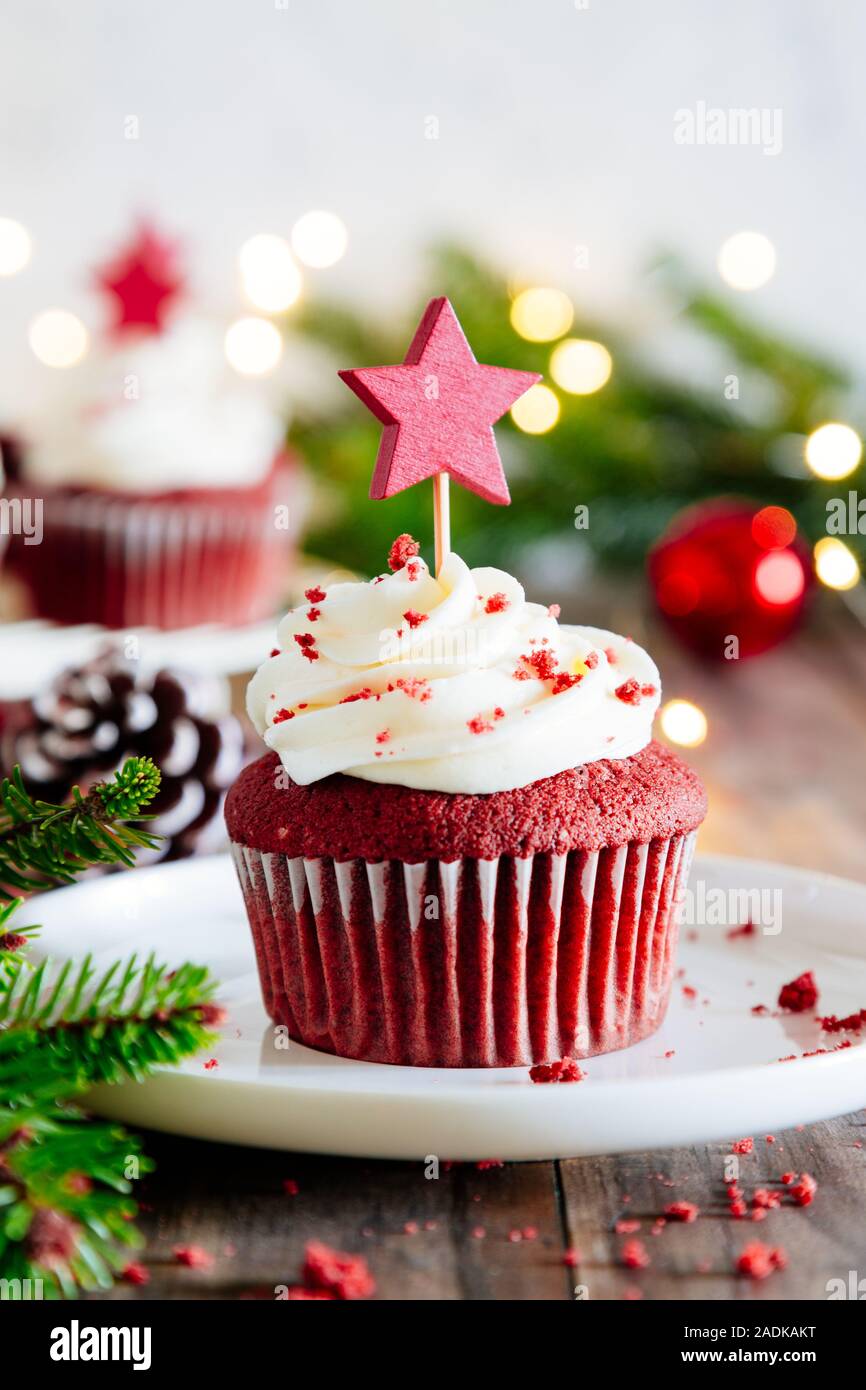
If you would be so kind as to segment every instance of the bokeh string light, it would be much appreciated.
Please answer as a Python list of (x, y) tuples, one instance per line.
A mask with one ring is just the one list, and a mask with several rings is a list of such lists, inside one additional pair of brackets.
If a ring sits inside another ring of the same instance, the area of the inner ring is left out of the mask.
[(855, 588), (860, 578), (860, 568), (856, 557), (846, 544), (838, 538), (828, 536), (820, 539), (814, 547), (813, 555), (816, 575), (821, 583), (832, 590), (845, 591)]
[(665, 737), (671, 742), (683, 747), (694, 748), (703, 743), (707, 737), (708, 723), (706, 716), (699, 706), (685, 699), (672, 699), (663, 706), (660, 712), (660, 726)]
[(348, 243), (348, 233), (344, 223), (336, 214), (321, 210), (313, 210), (303, 215), (294, 225), (291, 235), (292, 247), (298, 259), (306, 266), (316, 269), (331, 267), (345, 255)]
[(233, 368), (243, 375), (252, 376), (263, 375), (273, 370), (281, 358), (283, 345), (282, 338), (276, 326), (267, 320), (253, 316), (247, 316), (234, 321), (225, 334), (225, 350), (227, 359)]
[(525, 433), (536, 435), (546, 433), (556, 424), (560, 413), (560, 404), (555, 392), (547, 386), (539, 383), (532, 386), (511, 408), (510, 415), (516, 426)]
[(610, 378), (613, 365), (611, 355), (604, 345), (595, 341), (569, 338), (557, 344), (551, 355), (550, 370), (553, 380), (565, 391), (571, 394), (584, 395), (592, 394), (602, 388)]
[(760, 288), (770, 280), (776, 268), (776, 252), (770, 240), (762, 233), (743, 231), (731, 236), (723, 243), (718, 254), (717, 265), (719, 273), (728, 286), (739, 291), (750, 291)]
[(238, 260), (244, 295), (256, 308), (267, 313), (279, 313), (291, 307), (298, 300), (302, 287), (302, 277), (289, 245), (284, 239), (276, 235), (264, 233), (253, 236), (244, 243), (240, 250)]
[(72, 368), (85, 356), (88, 346), (88, 333), (82, 321), (73, 313), (59, 309), (49, 309), (37, 315), (30, 324), (28, 339), (33, 353), (43, 365), (60, 369)]
[(567, 295), (558, 289), (547, 287), (532, 287), (523, 290), (516, 295), (511, 305), (510, 318), (512, 326), (519, 335), (528, 341), (539, 342), (553, 341), (568, 332), (574, 317), (573, 305)]
[(848, 425), (837, 422), (828, 422), (818, 427), (808, 436), (805, 446), (805, 460), (811, 471), (820, 479), (834, 481), (849, 476), (858, 465), (862, 456), (862, 442), (858, 434)]
[(0, 216), (0, 276), (7, 277), (17, 274), (29, 263), (32, 252), (31, 238), (25, 227), (13, 219)]

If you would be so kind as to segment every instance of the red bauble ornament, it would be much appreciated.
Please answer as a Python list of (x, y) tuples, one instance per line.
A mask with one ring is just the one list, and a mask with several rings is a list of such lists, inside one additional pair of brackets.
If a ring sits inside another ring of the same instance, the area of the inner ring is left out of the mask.
[(109, 332), (121, 334), (131, 330), (161, 332), (165, 326), (166, 315), (183, 287), (183, 278), (177, 268), (177, 243), (164, 238), (146, 223), (142, 223), (131, 243), (110, 262), (96, 272), (96, 284), (111, 297), (113, 317)]
[(429, 303), (401, 365), (339, 371), (340, 377), (385, 426), (370, 491), (371, 498), (382, 499), (443, 472), (491, 503), (508, 504), (510, 497), (494, 437), (492, 426), (528, 388), (540, 379), (539, 374), (478, 364), (448, 299), (440, 296)]
[(664, 618), (684, 644), (704, 657), (720, 660), (757, 655), (782, 642), (796, 627), (802, 614), (810, 582), (809, 550), (797, 537), (795, 518), (784, 507), (763, 507), (732, 499), (720, 499), (690, 507), (676, 517), (648, 557), (648, 572), (655, 599)]

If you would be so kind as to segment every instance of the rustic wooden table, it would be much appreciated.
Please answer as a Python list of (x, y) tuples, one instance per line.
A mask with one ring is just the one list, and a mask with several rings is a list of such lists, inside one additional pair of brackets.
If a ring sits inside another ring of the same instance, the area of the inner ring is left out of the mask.
[[(819, 1192), (812, 1206), (775, 1209), (761, 1225), (733, 1219), (725, 1208), (723, 1143), (684, 1149), (486, 1169), (460, 1164), (428, 1181), (421, 1163), (391, 1163), (266, 1152), (149, 1135), (146, 1143), (159, 1168), (144, 1186), (151, 1281), (144, 1289), (120, 1285), (115, 1297), (236, 1298), (245, 1294), (273, 1298), (275, 1288), (298, 1280), (305, 1242), (313, 1237), (366, 1256), (383, 1300), (571, 1300), (578, 1286), (591, 1299), (827, 1299), (828, 1281), (866, 1274), (866, 1111), (775, 1136), (774, 1144), (755, 1134), (755, 1153), (741, 1161), (746, 1185), (776, 1187), (782, 1171), (810, 1172)], [(730, 663), (724, 670), (699, 668), (655, 629), (644, 638), (661, 666), (666, 696), (683, 695), (698, 702), (708, 714), (710, 734), (705, 746), (689, 754), (708, 784), (711, 809), (701, 835), (701, 849), (778, 860), (863, 879), (866, 817), (866, 639), (828, 613), (827, 619), (758, 662)], [(786, 1248), (789, 1266), (761, 1284), (735, 1275), (736, 1253), (754, 1238)], [(652, 1264), (636, 1272), (622, 1267), (623, 1222), (638, 1222)], [(653, 1237), (652, 1222), (676, 1198), (695, 1202), (703, 1215), (693, 1224), (669, 1224)], [(589, 619), (644, 639), (641, 623), (626, 600)], [(173, 1246), (198, 1244), (216, 1258), (207, 1270), (178, 1267), (172, 1256)], [(570, 1246), (580, 1253), (577, 1267), (567, 1269), (562, 1256)], [(297, 1196), (286, 1195), (283, 1180), (296, 1180)]]

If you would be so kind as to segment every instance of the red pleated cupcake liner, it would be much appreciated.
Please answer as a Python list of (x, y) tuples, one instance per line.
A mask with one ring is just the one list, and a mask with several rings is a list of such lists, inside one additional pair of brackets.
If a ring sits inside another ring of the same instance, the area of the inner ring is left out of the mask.
[(38, 615), (63, 623), (96, 622), (115, 629), (139, 626), (173, 629), (207, 623), (244, 624), (267, 616), (277, 604), (285, 579), (286, 554), (292, 537), (274, 526), (274, 505), (285, 493), (285, 476), (271, 494), (223, 502), (192, 498), (167, 501), (92, 494), (64, 496), (49, 493), (44, 497), (43, 538), (41, 546), (14, 544), (10, 562), (31, 591)]
[(696, 838), (692, 834), (593, 852), (414, 864), (293, 858), (233, 844), (232, 850), (250, 922), (266, 1011), (297, 1042), (344, 1057), (404, 1065), (450, 1067), (526, 1066), (564, 1056), (582, 1058), (626, 1047), (657, 1030), (665, 1015), (673, 976), (679, 904), (685, 888)]

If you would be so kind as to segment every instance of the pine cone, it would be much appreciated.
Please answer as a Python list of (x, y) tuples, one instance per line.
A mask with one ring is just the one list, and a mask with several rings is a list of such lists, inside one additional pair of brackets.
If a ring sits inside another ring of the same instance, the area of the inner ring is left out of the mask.
[(225, 793), (245, 762), (243, 727), (233, 715), (213, 716), (221, 683), (168, 669), (149, 676), (111, 647), (83, 667), (62, 673), (46, 693), (35, 698), (22, 717), (13, 720), (3, 736), (3, 764), (8, 773), (17, 762), (30, 795), (50, 801), (64, 801), (75, 784), (86, 791), (94, 782), (110, 778), (129, 756), (150, 756), (162, 771), (161, 788), (147, 810), (155, 817), (146, 828), (164, 838), (154, 852), (139, 851), (138, 863), (178, 859), (220, 848), (226, 841), (222, 812)]

